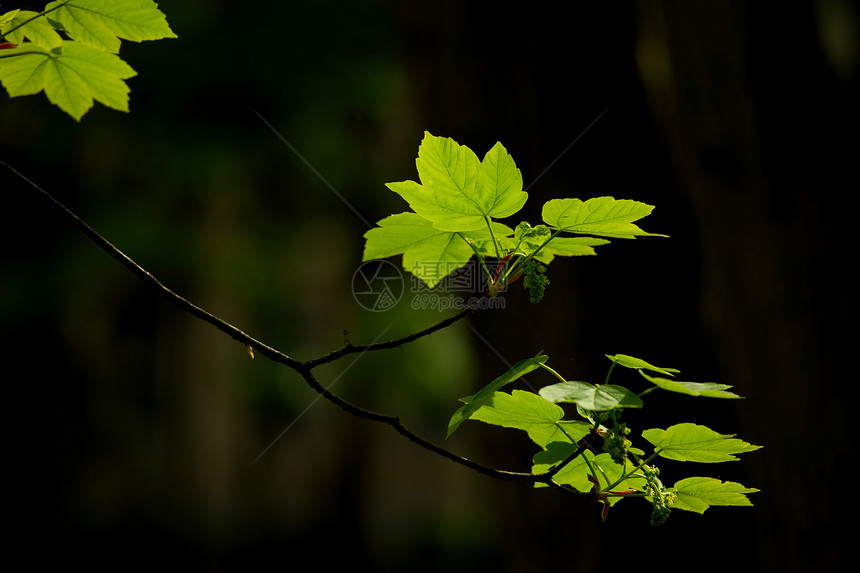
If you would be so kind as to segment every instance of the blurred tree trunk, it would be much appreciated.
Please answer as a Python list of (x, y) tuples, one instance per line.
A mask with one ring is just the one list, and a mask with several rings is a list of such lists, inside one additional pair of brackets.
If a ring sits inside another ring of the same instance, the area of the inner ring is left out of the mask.
[(827, 489), (847, 451), (845, 405), (825, 399), (823, 386), (836, 381), (840, 354), (833, 327), (848, 316), (846, 281), (840, 279), (819, 251), (841, 240), (824, 226), (824, 209), (838, 200), (839, 162), (846, 152), (824, 132), (840, 107), (839, 90), (817, 49), (811, 6), (780, 6), (779, 14), (755, 12), (755, 8), (744, 2), (672, 3), (644, 0), (639, 2), (638, 65), (653, 111), (668, 141), (679, 183), (693, 207), (701, 236), (702, 320), (718, 350), (726, 376), (748, 399), (741, 409), (741, 436), (766, 445), (761, 455), (748, 460), (755, 473), (750, 482), (777, 486), (754, 500), (768, 520), (758, 525), (758, 561), (781, 571), (808, 571), (836, 564), (840, 541), (834, 527), (838, 501)]

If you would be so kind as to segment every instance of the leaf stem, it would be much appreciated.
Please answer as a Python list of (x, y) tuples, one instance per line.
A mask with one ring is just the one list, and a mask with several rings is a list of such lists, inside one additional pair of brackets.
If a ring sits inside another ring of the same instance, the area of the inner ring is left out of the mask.
[(496, 256), (499, 259), (501, 259), (501, 253), (499, 244), (494, 232), (492, 228), (492, 224), (490, 219), (488, 215), (484, 215), (484, 218), (494, 245)]
[(526, 256), (520, 257), (515, 264), (509, 269), (508, 274), (509, 275), (521, 268), (529, 262), (539, 254), (541, 250), (547, 246), (552, 240), (562, 232), (562, 229), (557, 229), (534, 251)]
[(487, 276), (488, 284), (492, 283), (493, 279), (493, 274), (487, 266), (484, 258), (472, 241), (460, 232), (455, 233), (462, 238), (470, 247), (473, 251), (484, 271)]
[(12, 53), (0, 53), (0, 59), (11, 58), (17, 57), (25, 55), (41, 55), (47, 58), (51, 59), (52, 55), (46, 51), (31, 50), (29, 51), (23, 51)]
[[(560, 374), (550, 367), (543, 363), (538, 365), (552, 374), (562, 382), (568, 382)], [(597, 473), (594, 466), (590, 462), (587, 457), (583, 456), (583, 459), (589, 470), (596, 480), (598, 479)], [(576, 455), (572, 455), (569, 459), (565, 460), (562, 465), (564, 465), (582, 453), (583, 445), (574, 452)], [(599, 435), (598, 432), (600, 425), (595, 421), (591, 431), (588, 435)], [(556, 426), (573, 442), (575, 443), (575, 441), (556, 421)], [(608, 482), (606, 475), (601, 471), (601, 475), (603, 475), (604, 481)], [(588, 447), (587, 442), (584, 442), (584, 449)]]
[(624, 472), (617, 480), (605, 489), (612, 489), (623, 481), (632, 477), (640, 477), (645, 480), (644, 476), (635, 476), (634, 474), (648, 464), (659, 454), (659, 449), (643, 461), (639, 459), (636, 455), (631, 453), (636, 458), (637, 464), (636, 466), (628, 472)]
[(357, 345), (347, 341), (342, 347), (317, 358), (304, 362), (305, 366), (312, 368), (329, 363), (349, 354), (360, 353), (401, 347), (404, 344), (411, 342), (445, 328), (462, 319), (475, 311), (477, 307), (469, 306), (458, 313), (416, 333), (392, 340), (364, 345)]
[(213, 315), (170, 290), (146, 270), (112, 244), (46, 191), (2, 160), (0, 163), (35, 189), (65, 216), (67, 220), (110, 256), (126, 267), (142, 281), (160, 293), (182, 310), (203, 321), (208, 323), (238, 341), (274, 361), (296, 370), (303, 363), (253, 338), (229, 323)]
[[(569, 464), (586, 451), (589, 445), (587, 441), (583, 439), (572, 453), (563, 460), (543, 474), (548, 477), (553, 477)], [(568, 433), (564, 429), (557, 421), (554, 425), (560, 430), (570, 439), (572, 443), (576, 443)], [(583, 457), (587, 465), (588, 463), (587, 458)], [(591, 467), (589, 463), (589, 468)]]
[(501, 470), (478, 463), (439, 446), (406, 428), (398, 418), (368, 410), (350, 402), (331, 392), (319, 382), (313, 373), (315, 367), (332, 362), (347, 354), (396, 347), (441, 329), (464, 317), (475, 310), (471, 307), (428, 328), (412, 335), (386, 342), (360, 346), (348, 343), (343, 347), (316, 359), (303, 362), (295, 359), (253, 338), (229, 323), (196, 306), (167, 288), (151, 274), (122, 252), (46, 191), (5, 162), (0, 159), (0, 165), (4, 166), (38, 192), (63, 214), (67, 220), (110, 256), (120, 262), (147, 285), (163, 295), (182, 310), (222, 331), (249, 348), (272, 360), (289, 368), (299, 374), (310, 387), (324, 398), (346, 412), (355, 416), (388, 425), (400, 434), (421, 447), (458, 464), (493, 478), (509, 481), (519, 481), (531, 483), (543, 483), (570, 493), (585, 496), (591, 495), (552, 481), (552, 474), (547, 473), (539, 474)]
[(652, 386), (636, 395), (639, 397), (641, 397), (646, 395), (654, 391), (660, 389), (656, 386)]
[(539, 363), (538, 365), (549, 372), (557, 378), (562, 382), (567, 382), (567, 380), (563, 378), (560, 374), (550, 367), (545, 364), (546, 363)]
[(604, 385), (608, 384), (609, 382), (610, 377), (616, 364), (613, 360), (610, 366), (604, 381)]

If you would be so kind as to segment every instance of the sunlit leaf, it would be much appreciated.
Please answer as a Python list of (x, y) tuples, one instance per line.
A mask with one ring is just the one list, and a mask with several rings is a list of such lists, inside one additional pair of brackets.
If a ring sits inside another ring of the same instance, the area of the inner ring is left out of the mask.
[[(366, 240), (363, 261), (403, 254), (403, 268), (423, 280), (429, 287), (433, 287), (448, 274), (465, 265), (473, 255), (473, 251), (463, 238), (452, 232), (441, 231), (433, 226), (432, 222), (414, 213), (409, 212), (390, 216), (378, 222), (378, 226), (366, 232), (364, 236)], [(432, 261), (433, 265), (420, 264)]]
[(562, 408), (545, 400), (532, 392), (514, 389), (511, 394), (497, 391), (479, 408), (472, 414), (471, 419), (499, 426), (525, 431), (534, 442), (542, 448), (552, 441), (577, 440), (589, 432), (590, 427), (588, 423), (577, 421), (561, 422), (564, 415)]
[(0, 29), (8, 29), (9, 27), (7, 24), (15, 19), (22, 10), (20, 9), (15, 9), (0, 15)]
[(426, 131), (416, 161), (420, 182), (410, 181), (388, 183), (387, 187), (402, 196), (416, 213), (432, 221), (437, 228), (448, 231), (472, 231), (486, 226), (490, 218), (504, 218), (518, 211), (526, 201), (527, 195), (522, 189), (522, 179), (519, 171), (503, 146), (498, 142), (487, 154), (482, 162), (473, 151), (449, 138), (437, 137)]
[[(592, 490), (594, 484), (589, 478), (593, 467), (602, 489), (618, 480), (624, 473), (625, 469), (620, 465), (615, 463), (609, 454), (603, 453), (596, 455), (587, 449), (554, 475), (553, 480), (560, 484), (568, 485), (581, 492), (586, 492)], [(561, 442), (551, 442), (546, 449), (537, 453), (533, 457), (532, 473), (537, 474), (546, 472), (572, 455), (577, 448), (576, 444)], [(634, 474), (619, 482), (612, 491), (618, 491), (630, 488), (642, 487), (644, 481), (640, 475)], [(609, 502), (613, 504), (622, 498), (612, 497)], [(543, 487), (543, 483), (536, 486)]]
[(522, 190), (523, 186), (522, 176), (513, 159), (501, 143), (497, 142), (485, 155), (479, 167), (479, 171), (476, 201), (481, 212), (488, 217), (497, 218), (505, 218), (514, 214), (522, 208), (528, 197), (527, 193)]
[(615, 355), (606, 355), (609, 359), (617, 364), (617, 365), (632, 369), (647, 370), (671, 376), (681, 371), (673, 368), (657, 367), (641, 359), (622, 354), (617, 354)]
[(4, 50), (0, 57), (0, 81), (11, 97), (34, 94), (43, 90), (50, 101), (78, 121), (92, 106), (94, 100), (119, 111), (128, 111), (128, 98), (129, 88), (123, 80), (136, 76), (136, 72), (118, 56), (72, 41), (65, 41), (58, 47), (47, 51), (28, 42), (10, 50)]
[(46, 6), (46, 10), (52, 10), (48, 15), (50, 20), (60, 24), (65, 32), (73, 39), (98, 49), (113, 53), (118, 53), (122, 39), (138, 42), (142, 41), (176, 37), (156, 3), (151, 0), (71, 0), (52, 2)]
[(674, 486), (677, 497), (672, 507), (681, 510), (696, 512), (701, 514), (711, 506), (753, 506), (746, 494), (758, 492), (758, 489), (749, 488), (735, 482), (723, 482), (718, 479), (706, 477), (690, 477), (676, 482)]
[(741, 399), (741, 396), (727, 390), (733, 386), (716, 383), (703, 383), (679, 381), (658, 377), (652, 377), (640, 371), (641, 375), (656, 386), (664, 390), (694, 396), (729, 399)]
[[(591, 451), (587, 450), (556, 473), (553, 479), (558, 483), (568, 485), (581, 492), (588, 492), (593, 485), (588, 478), (590, 472), (586, 461), (593, 461), (595, 456)], [(577, 448), (576, 443), (564, 442), (552, 442), (547, 445), (546, 449), (536, 453), (533, 458), (533, 465), (531, 471), (535, 474), (544, 473), (568, 458)], [(536, 486), (543, 487), (543, 483)]]
[(540, 396), (549, 401), (555, 403), (563, 402), (574, 403), (586, 411), (605, 411), (617, 408), (641, 408), (643, 404), (641, 399), (634, 393), (621, 386), (615, 385), (593, 385), (585, 382), (569, 381), (544, 387), (539, 390)]
[(632, 223), (652, 213), (653, 206), (630, 200), (617, 200), (612, 197), (598, 197), (584, 201), (577, 199), (553, 199), (544, 204), (542, 211), (543, 221), (549, 226), (566, 232), (614, 238), (634, 238), (638, 236), (665, 236), (645, 232)]
[(521, 360), (503, 374), (495, 379), (476, 394), (460, 399), (465, 404), (453, 414), (449, 422), (447, 436), (451, 435), (459, 426), (462, 422), (470, 418), (477, 410), (491, 399), (494, 393), (506, 385), (517, 380), (526, 374), (538, 368), (549, 358), (545, 355), (539, 355), (534, 357)]
[(732, 434), (726, 435), (718, 433), (705, 426), (689, 423), (682, 423), (666, 429), (649, 429), (642, 432), (642, 437), (653, 445), (660, 456), (677, 461), (690, 461), (704, 463), (713, 463), (738, 460), (735, 454), (753, 451), (762, 447), (750, 444), (738, 438)]
[[(3, 19), (0, 23), (0, 32), (4, 32), (5, 40), (20, 44), (26, 39), (30, 41), (36, 46), (50, 50), (62, 45), (62, 38), (44, 17), (37, 17), (37, 12), (25, 10), (14, 10), (15, 15), (10, 19)], [(11, 33), (6, 34), (7, 30), (20, 26)], [(20, 25), (27, 22), (24, 26)]]
[(607, 240), (590, 237), (554, 237), (551, 242), (542, 249), (535, 258), (541, 262), (548, 263), (552, 261), (555, 256), (586, 256), (595, 255), (596, 253), (593, 247), (603, 245), (609, 243)]
[(502, 243), (504, 250), (517, 252), (525, 256), (532, 255), (537, 252), (534, 258), (543, 263), (548, 264), (557, 256), (586, 256), (595, 254), (594, 247), (609, 243), (608, 240), (591, 237), (551, 237), (553, 231), (543, 224), (532, 227), (528, 222), (522, 222), (515, 229), (514, 236), (506, 239)]
[[(378, 222), (376, 227), (366, 232), (364, 236), (366, 241), (362, 260), (380, 259), (403, 254), (403, 268), (421, 279), (430, 289), (447, 276), (465, 265), (475, 253), (466, 240), (477, 242), (485, 241), (490, 237), (488, 229), (480, 229), (464, 234), (439, 230), (427, 219), (413, 212), (406, 212), (387, 217)], [(495, 234), (504, 235), (512, 232), (511, 228), (493, 221), (492, 226)]]

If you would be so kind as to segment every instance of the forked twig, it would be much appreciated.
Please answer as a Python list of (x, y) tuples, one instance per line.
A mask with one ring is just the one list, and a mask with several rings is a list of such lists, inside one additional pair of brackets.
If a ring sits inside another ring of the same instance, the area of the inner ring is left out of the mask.
[[(330, 363), (350, 354), (396, 348), (447, 327), (473, 313), (477, 307), (469, 306), (460, 312), (414, 334), (383, 342), (364, 345), (346, 344), (317, 358), (306, 361), (300, 361), (252, 337), (240, 329), (194, 304), (165, 286), (149, 272), (125, 254), (45, 190), (5, 162), (0, 159), (0, 163), (36, 190), (72, 224), (100, 248), (127, 268), (148, 286), (154, 289), (182, 310), (203, 321), (264, 356), (295, 371), (315, 391), (327, 400), (346, 412), (358, 417), (387, 425), (412, 442), (442, 457), (490, 477), (503, 480), (543, 483), (571, 493), (587, 495), (555, 482), (553, 478), (563, 466), (572, 461), (573, 455), (545, 473), (537, 474), (501, 470), (481, 464), (445, 449), (406, 428), (398, 417), (367, 410), (332, 393), (319, 382), (313, 373), (313, 368)], [(576, 451), (577, 455), (585, 449), (582, 445)]]

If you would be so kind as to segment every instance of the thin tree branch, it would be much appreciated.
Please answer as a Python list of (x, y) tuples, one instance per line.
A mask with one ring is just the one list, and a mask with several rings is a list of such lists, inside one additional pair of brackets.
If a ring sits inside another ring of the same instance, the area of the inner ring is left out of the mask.
[(506, 481), (521, 481), (533, 483), (541, 483), (561, 489), (569, 493), (587, 496), (591, 493), (580, 492), (566, 485), (555, 482), (553, 478), (558, 471), (587, 449), (588, 445), (584, 440), (577, 450), (560, 463), (546, 472), (539, 474), (501, 470), (481, 464), (447, 450), (416, 434), (403, 425), (399, 418), (367, 410), (349, 402), (330, 392), (316, 379), (309, 367), (305, 366), (299, 370), (299, 374), (304, 378), (308, 385), (325, 398), (345, 411), (357, 417), (388, 425), (410, 441), (440, 456), (476, 471), (486, 476)]
[(543, 475), (551, 479), (566, 466), (589, 449), (589, 443), (586, 439), (592, 435), (596, 435), (597, 426), (596, 424), (591, 433), (581, 439), (575, 451), (562, 461), (556, 465), (552, 467), (546, 472)]
[(134, 273), (140, 280), (160, 293), (184, 311), (199, 319), (212, 325), (229, 336), (274, 361), (294, 369), (301, 367), (301, 362), (259, 341), (232, 325), (199, 307), (167, 288), (151, 274), (116, 247), (46, 191), (5, 162), (0, 161), (2, 164), (38, 191), (58, 209), (72, 225), (78, 229), (105, 252)]
[(446, 327), (473, 313), (478, 308), (474, 306), (469, 306), (457, 314), (445, 319), (434, 325), (416, 333), (396, 339), (384, 342), (364, 345), (356, 345), (349, 342), (345, 343), (343, 347), (332, 351), (318, 358), (307, 361), (303, 364), (312, 368), (334, 361), (348, 354), (387, 349), (396, 348), (413, 341), (433, 333)]
[(495, 479), (541, 483), (579, 495), (590, 495), (557, 483), (552, 478), (562, 467), (583, 451), (585, 446), (581, 445), (571, 456), (545, 473), (538, 474), (500, 470), (479, 463), (454, 453), (439, 446), (406, 428), (397, 417), (370, 411), (348, 401), (329, 391), (317, 380), (312, 371), (315, 367), (332, 362), (348, 354), (394, 348), (428, 335), (450, 325), (474, 312), (476, 308), (472, 306), (417, 333), (385, 342), (362, 345), (354, 345), (349, 343), (318, 358), (303, 362), (295, 359), (255, 339), (234, 326), (199, 307), (167, 288), (150, 273), (121, 251), (41, 187), (0, 159), (3, 165), (35, 189), (65, 216), (67, 220), (110, 256), (120, 262), (146, 284), (160, 293), (182, 310), (207, 323), (268, 358), (297, 372), (313, 390), (344, 411), (358, 417), (387, 425), (412, 442), (444, 458)]
[(345, 400), (327, 390), (315, 377), (308, 366), (303, 366), (298, 371), (308, 385), (325, 398), (345, 411), (357, 417), (381, 423), (389, 426), (414, 443), (454, 462), (463, 465), (481, 473), (498, 479), (513, 480), (536, 481), (534, 474), (498, 470), (473, 461), (442, 448), (407, 429), (397, 417), (374, 412), (360, 407)]

